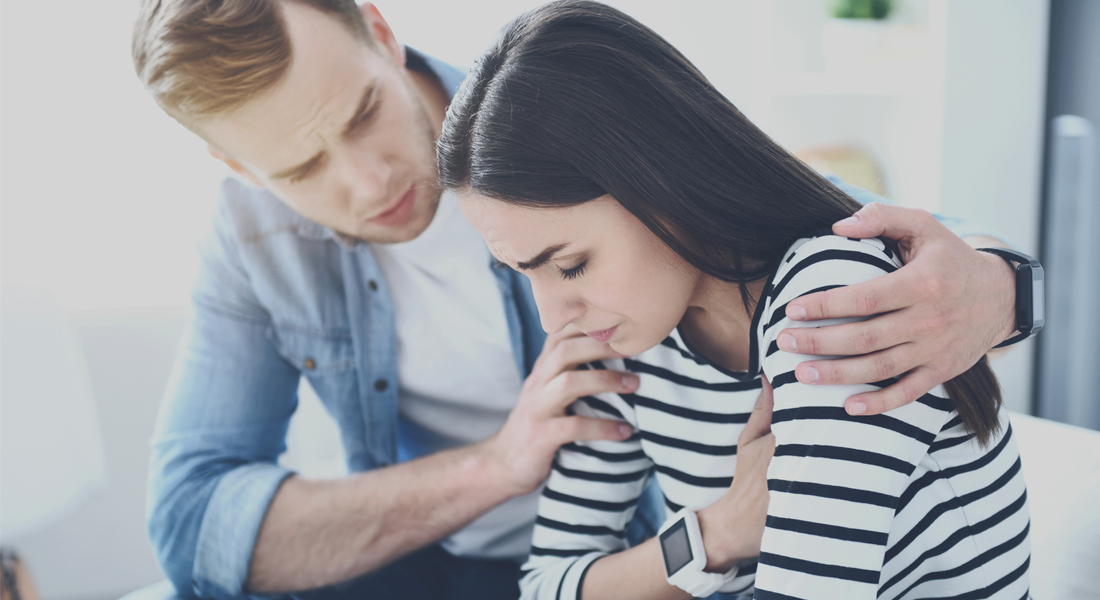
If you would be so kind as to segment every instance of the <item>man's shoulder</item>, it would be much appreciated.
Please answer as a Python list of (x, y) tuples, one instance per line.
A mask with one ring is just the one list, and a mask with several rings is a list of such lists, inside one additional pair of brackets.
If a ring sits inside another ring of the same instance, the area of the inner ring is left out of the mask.
[(233, 176), (226, 176), (220, 184), (218, 204), (215, 219), (217, 229), (231, 236), (234, 241), (246, 244), (262, 240), (272, 235), (280, 233), (292, 233), (296, 236), (308, 239), (323, 239), (329, 236), (323, 227), (304, 218), (268, 191), (249, 184)]

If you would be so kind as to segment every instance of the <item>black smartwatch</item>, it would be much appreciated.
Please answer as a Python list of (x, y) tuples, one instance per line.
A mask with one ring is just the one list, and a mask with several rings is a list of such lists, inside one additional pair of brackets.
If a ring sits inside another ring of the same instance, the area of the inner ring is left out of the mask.
[(1045, 322), (1045, 306), (1044, 302), (1045, 280), (1043, 267), (1036, 259), (1024, 253), (1005, 248), (981, 248), (977, 250), (997, 255), (1005, 259), (1014, 270), (1016, 277), (1016, 329), (1018, 333), (994, 347), (999, 348), (1011, 345), (1035, 335), (1041, 330)]

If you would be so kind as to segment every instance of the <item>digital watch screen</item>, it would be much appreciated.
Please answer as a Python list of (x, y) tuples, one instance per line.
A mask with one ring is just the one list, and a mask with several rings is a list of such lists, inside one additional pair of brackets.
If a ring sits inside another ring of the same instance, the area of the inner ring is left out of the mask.
[(659, 538), (662, 547), (667, 577), (671, 577), (692, 561), (694, 557), (692, 552), (685, 519), (681, 518), (660, 534)]

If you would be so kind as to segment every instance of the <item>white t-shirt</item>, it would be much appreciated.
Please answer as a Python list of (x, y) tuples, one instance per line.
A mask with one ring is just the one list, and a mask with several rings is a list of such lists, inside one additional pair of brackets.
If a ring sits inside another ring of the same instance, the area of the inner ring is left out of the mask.
[[(490, 267), (491, 257), (481, 237), (462, 215), (453, 192), (443, 194), (436, 216), (423, 234), (408, 243), (371, 245), (389, 288), (395, 309), (398, 356), (399, 402), (399, 425), (402, 460), (487, 439), (501, 428), (519, 395), (523, 380), (515, 361), (500, 289)], [(503, 503), (441, 542), (451, 554), (477, 557), (522, 559), (528, 553), (538, 498), (538, 492)]]

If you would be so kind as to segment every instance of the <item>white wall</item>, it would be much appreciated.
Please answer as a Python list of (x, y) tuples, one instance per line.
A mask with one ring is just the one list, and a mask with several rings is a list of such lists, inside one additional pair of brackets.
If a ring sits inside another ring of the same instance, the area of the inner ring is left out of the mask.
[[(969, 0), (948, 2), (948, 14), (943, 136), (944, 149), (941, 170), (941, 211), (994, 228), (1031, 256), (1038, 256), (1049, 10), (1049, 0)], [(1027, 413), (1031, 407), (1035, 340), (1030, 340), (993, 363), (1008, 407)]]

